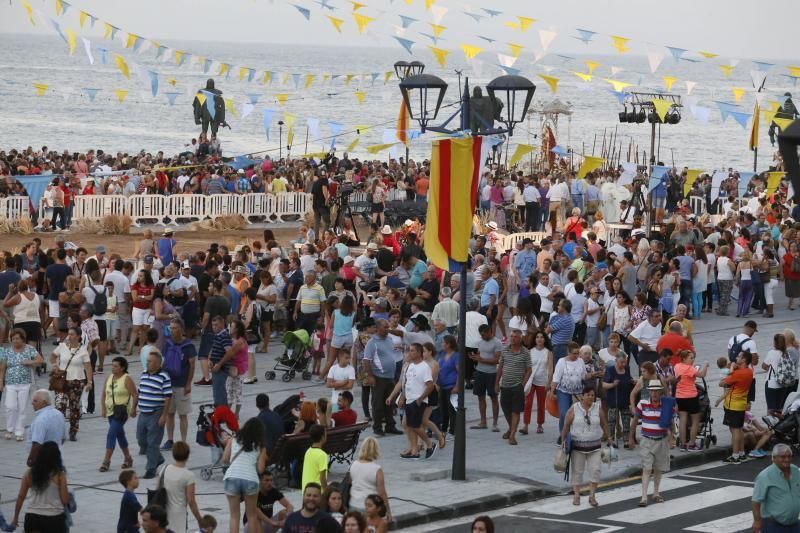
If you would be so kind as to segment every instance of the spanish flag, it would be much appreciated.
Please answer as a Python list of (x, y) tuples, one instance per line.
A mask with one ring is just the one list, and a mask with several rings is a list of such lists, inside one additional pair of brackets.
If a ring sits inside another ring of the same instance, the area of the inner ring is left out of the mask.
[(397, 140), (407, 145), (408, 143), (408, 137), (407, 130), (409, 122), (407, 109), (405, 103), (405, 98), (401, 102), (400, 111), (398, 117), (396, 129)]
[(487, 153), (488, 144), (483, 137), (466, 137), (439, 140), (432, 143), (432, 151), (430, 173), (430, 184), (428, 194), (428, 207), (424, 240), (424, 247), (427, 257), (438, 267), (452, 272), (459, 270), (458, 264), (467, 261), (469, 242), (477, 199), (481, 165)]

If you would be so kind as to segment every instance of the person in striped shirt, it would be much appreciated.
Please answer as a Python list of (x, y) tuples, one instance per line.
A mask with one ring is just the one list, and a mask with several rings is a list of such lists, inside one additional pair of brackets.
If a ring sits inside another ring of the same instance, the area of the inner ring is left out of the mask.
[(151, 350), (148, 356), (146, 371), (142, 373), (138, 388), (138, 400), (134, 400), (131, 416), (135, 418), (137, 408), (139, 412), (136, 435), (141, 450), (147, 457), (147, 464), (144, 479), (151, 479), (156, 477), (156, 468), (164, 461), (160, 448), (172, 394), (172, 385), (169, 375), (162, 368), (162, 357), (159, 351)]
[[(648, 496), (647, 492), (652, 470), (654, 488), (653, 499), (656, 503), (661, 503), (665, 500), (660, 494), (659, 490), (662, 473), (669, 472), (670, 468), (670, 453), (669, 442), (673, 441), (672, 428), (672, 418), (674, 417), (674, 404), (671, 404), (673, 413), (669, 413), (668, 420), (663, 428), (661, 423), (662, 411), (666, 406), (661, 401), (664, 388), (660, 380), (654, 379), (648, 382), (649, 400), (640, 400), (637, 405), (631, 427), (635, 428), (640, 420), (642, 424), (641, 428), (642, 438), (640, 446), (640, 454), (642, 458), (642, 497), (638, 507), (646, 507), (648, 503)], [(635, 431), (630, 431), (629, 449), (635, 448)]]
[(316, 276), (313, 270), (305, 273), (305, 284), (298, 291), (294, 312), (294, 319), (299, 329), (305, 329), (311, 335), (314, 333), (318, 320), (326, 302), (325, 290), (316, 281)]

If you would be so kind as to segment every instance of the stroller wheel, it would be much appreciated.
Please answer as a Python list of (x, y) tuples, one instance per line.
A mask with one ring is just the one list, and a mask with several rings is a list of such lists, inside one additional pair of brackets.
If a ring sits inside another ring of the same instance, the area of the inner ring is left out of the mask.
[(717, 443), (717, 438), (714, 434), (714, 436), (711, 436), (710, 439), (709, 439), (712, 444), (716, 445)]
[(312, 376), (311, 372), (307, 371), (303, 371), (302, 374), (302, 379), (307, 381), (311, 380)]
[(274, 380), (276, 377), (276, 373), (273, 371), (266, 371), (265, 374), (265, 379), (268, 380)]
[(289, 372), (287, 372), (283, 374), (282, 378), (281, 378), (283, 382), (290, 382), (293, 378), (292, 374)]
[(296, 374), (294, 370), (291, 370), (289, 373), (289, 379), (292, 380), (296, 377)]
[(200, 472), (200, 476), (202, 480), (206, 481), (210, 480), (212, 476), (212, 472), (213, 472), (211, 468), (202, 468)]

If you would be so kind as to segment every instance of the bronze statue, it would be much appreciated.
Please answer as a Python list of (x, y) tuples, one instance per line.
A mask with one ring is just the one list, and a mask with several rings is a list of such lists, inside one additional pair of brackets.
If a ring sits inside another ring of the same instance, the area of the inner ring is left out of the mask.
[(503, 108), (503, 103), (488, 96), (483, 96), (481, 87), (474, 87), (472, 97), (469, 98), (470, 108), (469, 127), (472, 132), (486, 132), (494, 129), (494, 120), (500, 117), (500, 114)]
[[(787, 92), (784, 94), (787, 98), (783, 105), (779, 108), (775, 115), (776, 118), (793, 120), (799, 117), (798, 111), (792, 100), (791, 93)], [(770, 125), (768, 133), (772, 145), (775, 145), (776, 129), (779, 134), (782, 129), (773, 121)]]
[[(198, 91), (193, 102), (195, 124), (202, 125), (202, 134), (207, 135), (208, 129), (210, 124), (212, 134), (216, 135), (220, 125), (229, 127), (225, 120), (225, 102), (222, 96), (222, 91), (215, 88), (214, 79), (208, 79), (206, 88)], [(214, 108), (213, 117), (210, 108), (210, 107)], [(210, 105), (208, 100), (213, 98)], [(201, 98), (202, 95), (205, 99)]]

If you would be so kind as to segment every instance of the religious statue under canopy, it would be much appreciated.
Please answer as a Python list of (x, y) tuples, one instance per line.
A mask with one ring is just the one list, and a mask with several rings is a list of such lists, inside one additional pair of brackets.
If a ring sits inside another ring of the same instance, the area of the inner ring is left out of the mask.
[(225, 102), (222, 96), (222, 91), (215, 88), (214, 79), (208, 79), (205, 89), (199, 89), (193, 102), (194, 118), (196, 125), (202, 125), (202, 134), (207, 135), (210, 124), (212, 134), (216, 135), (220, 126), (228, 126), (225, 120)]

